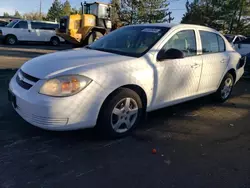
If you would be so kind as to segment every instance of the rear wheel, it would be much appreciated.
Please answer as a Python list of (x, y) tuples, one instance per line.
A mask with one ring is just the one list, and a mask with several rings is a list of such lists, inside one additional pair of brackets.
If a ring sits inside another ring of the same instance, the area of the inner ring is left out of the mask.
[(13, 35), (9, 35), (8, 37), (7, 35), (6, 41), (5, 39), (6, 44), (10, 45), (14, 45), (18, 43), (16, 42), (18, 42), (16, 37)]
[(132, 90), (125, 88), (121, 88), (123, 89), (120, 89), (116, 92), (106, 101), (105, 102), (101, 110), (98, 121), (97, 127), (100, 133), (104, 134), (104, 136), (119, 137), (125, 136), (126, 135), (132, 131), (136, 127), (140, 120), (142, 116), (143, 112), (143, 107), (142, 102), (139, 95), (135, 92)]
[(104, 36), (103, 35), (101, 32), (97, 31), (92, 31), (88, 37), (87, 41), (87, 45), (88, 45), (94, 42), (100, 38)]
[(222, 81), (222, 82), (219, 88), (215, 94), (215, 99), (219, 102), (225, 102), (230, 96), (231, 95), (234, 84), (234, 80), (233, 76), (229, 73), (227, 73)]
[(55, 46), (59, 46), (60, 45), (60, 41), (58, 37), (52, 37), (50, 41), (51, 45)]

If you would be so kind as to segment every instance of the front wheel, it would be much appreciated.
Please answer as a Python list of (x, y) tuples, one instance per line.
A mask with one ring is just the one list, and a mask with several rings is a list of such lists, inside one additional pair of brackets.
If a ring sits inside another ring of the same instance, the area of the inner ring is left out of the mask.
[(6, 40), (6, 44), (11, 45), (16, 45), (17, 43), (18, 42), (16, 37), (12, 35), (8, 36), (7, 36)]
[(132, 131), (136, 127), (140, 120), (142, 116), (143, 112), (143, 107), (142, 102), (140, 97), (137, 93), (132, 90), (125, 88), (121, 88), (123, 89), (120, 89), (116, 92), (110, 97), (105, 102), (102, 108), (99, 116), (98, 123), (97, 127), (104, 136), (119, 137), (125, 136), (126, 135)]
[(222, 81), (222, 82), (219, 88), (215, 94), (215, 99), (219, 102), (225, 102), (230, 96), (231, 95), (234, 84), (234, 80), (233, 76), (229, 73), (227, 73)]

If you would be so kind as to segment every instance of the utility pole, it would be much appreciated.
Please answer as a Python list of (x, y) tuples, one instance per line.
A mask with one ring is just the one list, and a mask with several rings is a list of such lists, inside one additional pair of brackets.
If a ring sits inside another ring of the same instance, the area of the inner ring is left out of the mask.
[(168, 18), (167, 19), (168, 23), (172, 23), (170, 22), (174, 20), (174, 19), (175, 18), (171, 17), (172, 12), (170, 12), (167, 14)]
[(39, 16), (41, 20), (42, 18), (42, 0), (40, 0), (40, 7)]

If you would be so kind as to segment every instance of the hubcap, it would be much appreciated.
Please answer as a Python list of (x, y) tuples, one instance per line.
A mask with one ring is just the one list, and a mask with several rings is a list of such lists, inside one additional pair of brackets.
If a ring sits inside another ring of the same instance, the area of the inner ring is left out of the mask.
[(58, 43), (56, 40), (53, 40), (52, 42), (55, 47)]
[(9, 44), (15, 44), (15, 39), (11, 38), (9, 40)]
[(137, 103), (134, 99), (130, 98), (124, 98), (116, 104), (112, 112), (111, 117), (111, 123), (112, 127), (116, 132), (120, 133), (124, 133), (130, 129), (132, 128), (136, 121), (138, 114), (138, 107)]
[(232, 89), (233, 83), (232, 79), (231, 78), (227, 78), (225, 81), (223, 89), (221, 91), (221, 95), (223, 99), (229, 98), (228, 97), (230, 94)]

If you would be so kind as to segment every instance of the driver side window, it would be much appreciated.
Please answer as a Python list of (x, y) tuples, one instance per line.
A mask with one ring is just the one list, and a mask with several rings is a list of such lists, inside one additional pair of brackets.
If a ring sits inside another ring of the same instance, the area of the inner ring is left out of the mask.
[(19, 23), (18, 23), (13, 27), (15, 28), (24, 29), (28, 29), (28, 25), (27, 21), (19, 21)]
[(186, 57), (193, 56), (197, 55), (197, 47), (196, 42), (195, 31), (193, 30), (184, 30), (177, 33), (169, 39), (167, 43), (166, 43), (163, 48), (165, 52), (166, 51), (170, 49), (177, 49), (183, 52), (185, 56)]

